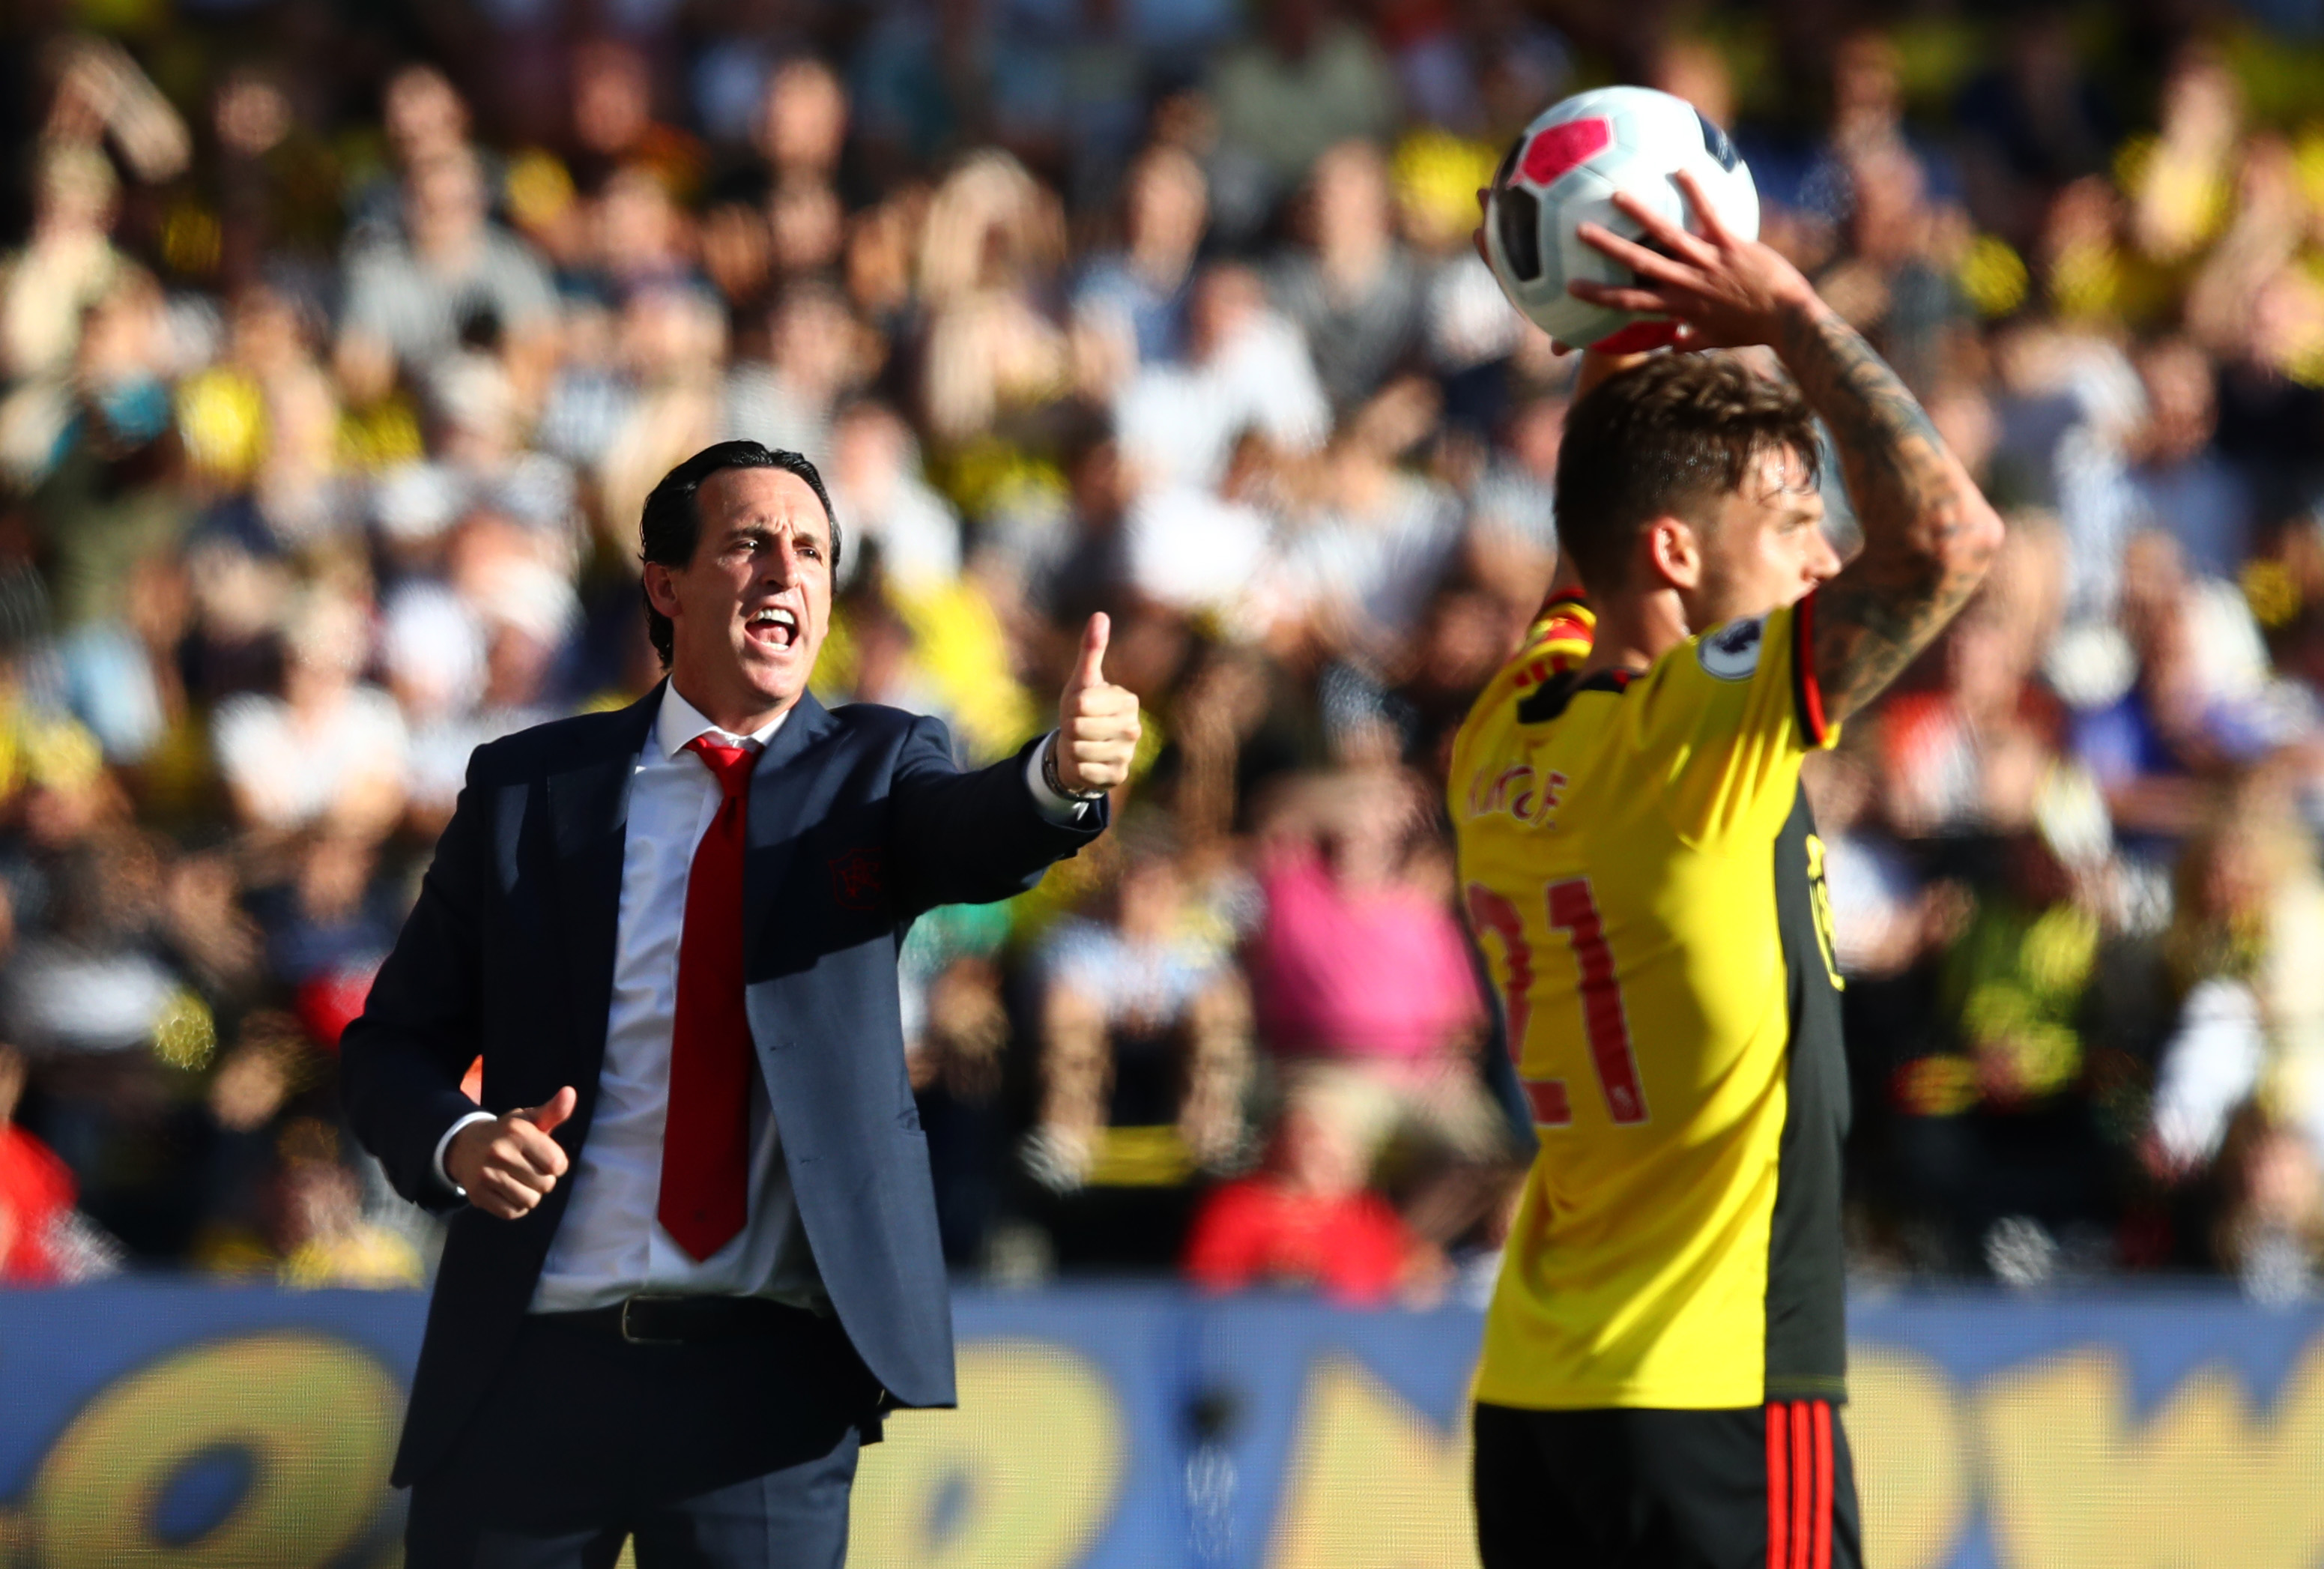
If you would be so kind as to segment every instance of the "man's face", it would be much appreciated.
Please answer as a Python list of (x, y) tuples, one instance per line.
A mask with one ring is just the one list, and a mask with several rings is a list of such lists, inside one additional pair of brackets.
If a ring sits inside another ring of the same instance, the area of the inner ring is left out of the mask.
[(1702, 572), (1686, 606), (1691, 627), (1701, 632), (1739, 617), (1760, 615), (1795, 603), (1818, 584), (1838, 573), (1841, 563), (1821, 528), (1823, 503), (1798, 452), (1787, 447), (1763, 454), (1748, 467), (1742, 485), (1717, 500), (1718, 516), (1702, 536)]
[(645, 577), (656, 608), (674, 623), (672, 679), (687, 697), (723, 727), (754, 729), (790, 706), (806, 688), (827, 630), (833, 590), (831, 527), (814, 492), (801, 477), (777, 468), (722, 469), (703, 483), (695, 496), (700, 530), (693, 558), (681, 569), (647, 563)]

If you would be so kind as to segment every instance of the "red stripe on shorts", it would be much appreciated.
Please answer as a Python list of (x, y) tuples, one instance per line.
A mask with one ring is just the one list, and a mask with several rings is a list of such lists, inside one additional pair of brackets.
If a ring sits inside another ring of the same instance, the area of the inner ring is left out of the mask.
[(1767, 1569), (1791, 1569), (1789, 1551), (1789, 1422), (1784, 1401), (1769, 1401), (1766, 1406), (1766, 1446), (1768, 1516)]
[(1815, 1457), (1812, 1554), (1810, 1569), (1830, 1569), (1834, 1490), (1832, 1416), (1829, 1401), (1813, 1401)]
[(1794, 1518), (1791, 1535), (1792, 1569), (1809, 1569), (1812, 1530), (1812, 1500), (1813, 1496), (1812, 1418), (1809, 1407), (1812, 1401), (1791, 1402), (1793, 1499)]

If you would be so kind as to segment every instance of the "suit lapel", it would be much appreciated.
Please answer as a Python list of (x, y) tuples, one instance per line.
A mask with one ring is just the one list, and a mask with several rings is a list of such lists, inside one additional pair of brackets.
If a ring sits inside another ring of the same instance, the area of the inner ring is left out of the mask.
[(797, 829), (802, 815), (802, 781), (792, 765), (837, 725), (811, 692), (802, 692), (789, 718), (774, 735), (752, 773), (746, 830), (747, 845), (744, 873), (744, 934), (746, 955), (759, 953), (765, 928), (797, 842)]
[(665, 683), (614, 718), (603, 733), (603, 742), (548, 779), (548, 791), (556, 849), (558, 918), (567, 956), (585, 1118), (602, 1066), (615, 956), (627, 808), (637, 759), (659, 712)]

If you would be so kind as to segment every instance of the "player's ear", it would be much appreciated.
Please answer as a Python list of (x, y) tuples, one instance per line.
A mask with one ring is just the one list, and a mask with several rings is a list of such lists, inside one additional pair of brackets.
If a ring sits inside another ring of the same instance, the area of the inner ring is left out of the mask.
[(642, 564), (643, 584), (650, 602), (657, 612), (667, 617), (675, 617), (678, 608), (678, 598), (672, 580), (672, 569), (664, 564), (649, 561)]
[(1639, 552), (1646, 583), (1656, 586), (1689, 592), (1701, 586), (1704, 564), (1702, 540), (1693, 527), (1674, 516), (1665, 515), (1650, 521), (1640, 533)]

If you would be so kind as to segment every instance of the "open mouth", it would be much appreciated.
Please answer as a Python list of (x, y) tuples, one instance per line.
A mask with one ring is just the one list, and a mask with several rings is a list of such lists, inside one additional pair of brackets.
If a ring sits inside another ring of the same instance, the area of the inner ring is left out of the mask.
[(796, 614), (784, 606), (766, 606), (752, 614), (745, 621), (746, 635), (761, 646), (777, 649), (788, 649), (798, 641), (801, 632)]

